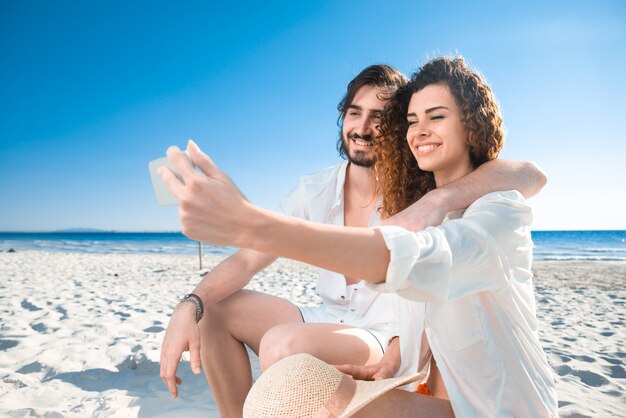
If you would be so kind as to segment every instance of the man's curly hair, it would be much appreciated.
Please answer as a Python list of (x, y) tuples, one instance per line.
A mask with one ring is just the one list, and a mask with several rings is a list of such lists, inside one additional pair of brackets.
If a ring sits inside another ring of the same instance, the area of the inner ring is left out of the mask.
[(435, 187), (434, 177), (432, 173), (421, 170), (407, 143), (408, 124), (407, 119), (408, 106), (413, 94), (430, 85), (437, 84), (444, 84), (448, 86), (461, 112), (461, 119), (467, 134), (466, 140), (470, 147), (470, 159), (474, 168), (497, 157), (504, 143), (504, 134), (503, 121), (495, 96), (480, 74), (469, 68), (462, 57), (450, 58), (442, 57), (430, 61), (413, 74), (408, 84), (398, 89), (395, 95), (388, 102), (382, 115), (381, 124), (381, 137), (376, 146), (375, 171), (383, 198), (382, 217), (389, 217), (403, 210)]

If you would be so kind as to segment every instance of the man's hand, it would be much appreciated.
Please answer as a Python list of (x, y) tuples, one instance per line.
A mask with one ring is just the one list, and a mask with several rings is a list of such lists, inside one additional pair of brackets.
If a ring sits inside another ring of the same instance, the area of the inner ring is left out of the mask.
[(390, 225), (399, 226), (413, 232), (418, 231), (430, 226), (437, 226), (442, 223), (448, 211), (441, 196), (441, 191), (436, 189), (431, 191), (407, 208), (397, 214), (382, 221), (382, 225)]
[(246, 222), (254, 218), (252, 207), (230, 178), (215, 165), (208, 155), (202, 152), (194, 142), (190, 140), (188, 147), (189, 154), (193, 162), (202, 172), (198, 172), (180, 150), (176, 147), (170, 147), (167, 151), (167, 156), (180, 174), (183, 180), (179, 180), (169, 168), (161, 167), (158, 172), (167, 187), (176, 197), (180, 203), (179, 212), (182, 233), (191, 239), (207, 242), (218, 245), (229, 245), (238, 246), (238, 239), (245, 236)]
[(182, 380), (175, 374), (183, 352), (190, 351), (190, 363), (192, 372), (197, 375), (201, 375), (200, 344), (200, 336), (198, 326), (195, 320), (195, 306), (190, 303), (180, 303), (176, 308), (173, 313), (164, 338), (161, 350), (160, 365), (160, 376), (174, 399), (178, 394), (178, 385), (182, 384)]
[(411, 206), (399, 213), (383, 221), (381, 225), (397, 225), (414, 232), (430, 226), (436, 226), (440, 225), (448, 212), (467, 208), (473, 202), (488, 193), (504, 190), (518, 190), (527, 198), (537, 194), (545, 184), (547, 180), (545, 175), (540, 168), (531, 162), (519, 161), (510, 161), (499, 158), (483, 164), (471, 173), (445, 185), (429, 192)]

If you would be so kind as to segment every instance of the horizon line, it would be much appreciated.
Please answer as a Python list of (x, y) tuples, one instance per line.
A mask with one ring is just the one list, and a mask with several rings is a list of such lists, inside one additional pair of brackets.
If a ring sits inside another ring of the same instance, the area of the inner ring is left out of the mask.
[[(183, 233), (179, 230), (123, 230), (87, 228), (67, 228), (69, 229), (51, 230), (0, 230), (0, 234), (32, 234), (39, 233), (44, 234), (67, 233), (83, 234), (94, 233), (172, 233)], [(586, 232), (599, 231), (626, 232), (626, 229), (616, 229), (605, 228), (601, 229), (531, 229), (531, 232)]]

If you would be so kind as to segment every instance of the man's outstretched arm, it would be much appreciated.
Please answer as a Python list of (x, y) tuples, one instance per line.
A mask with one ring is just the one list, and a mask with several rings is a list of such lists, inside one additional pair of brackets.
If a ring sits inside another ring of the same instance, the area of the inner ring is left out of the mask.
[(529, 198), (539, 193), (548, 180), (542, 170), (533, 162), (496, 159), (483, 164), (471, 173), (457, 180), (447, 184), (428, 193), (419, 200), (401, 212), (383, 221), (383, 225), (393, 225), (400, 226), (412, 231), (417, 231), (427, 227), (440, 225), (448, 212), (466, 208), (477, 199), (486, 194), (497, 191), (518, 190), (525, 198)]
[[(160, 366), (160, 374), (163, 381), (174, 398), (178, 395), (177, 384), (182, 383), (176, 375), (178, 365), (184, 351), (190, 351), (190, 365), (193, 373), (197, 375), (201, 374), (200, 345), (200, 334), (196, 318), (195, 306), (190, 303), (178, 303), (172, 315), (161, 347)], [(252, 250), (243, 249), (220, 263), (210, 272), (203, 279), (192, 292), (200, 297), (205, 307), (215, 304), (228, 297), (249, 283), (252, 277), (272, 263), (277, 257)]]
[(215, 304), (228, 297), (248, 284), (254, 275), (260, 272), (274, 262), (278, 258), (272, 255), (248, 249), (242, 249), (233, 255), (225, 259), (209, 272), (203, 279), (194, 289), (193, 293), (199, 296), (206, 307)]

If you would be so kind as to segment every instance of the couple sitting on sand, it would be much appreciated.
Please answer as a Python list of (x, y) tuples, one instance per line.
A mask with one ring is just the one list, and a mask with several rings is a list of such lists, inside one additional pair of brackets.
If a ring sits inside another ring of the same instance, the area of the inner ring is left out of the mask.
[[(532, 164), (495, 160), (504, 143), (503, 122), (493, 94), (480, 75), (468, 68), (462, 58), (438, 58), (426, 64), (408, 80), (393, 68), (381, 64), (368, 67), (352, 80), (338, 108), (341, 133), (337, 146), (347, 162), (306, 177), (280, 205), (281, 215), (251, 205), (227, 176), (191, 141), (187, 150), (200, 173), (175, 146), (167, 154), (185, 182), (165, 168), (159, 173), (179, 201), (182, 233), (195, 240), (244, 248), (217, 266), (176, 309), (164, 339), (161, 358), (161, 376), (174, 397), (178, 393), (176, 371), (182, 352), (189, 349), (193, 373), (201, 374), (201, 362), (223, 417), (324, 416), (556, 416), (557, 404), (554, 378), (538, 339), (531, 268), (532, 248), (530, 233), (532, 213), (524, 198), (536, 194), (546, 180)], [(252, 277), (279, 256), (320, 266), (317, 290), (323, 302), (318, 308), (300, 308), (283, 299), (242, 289)], [(246, 344), (259, 355), (263, 373), (253, 387)]]

